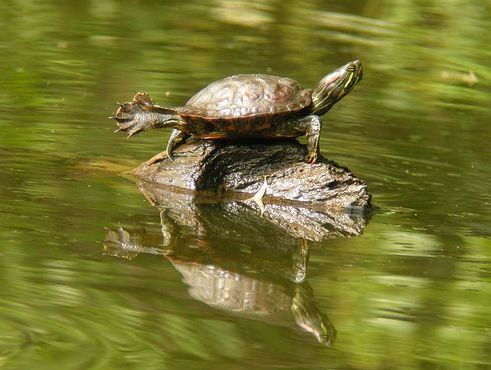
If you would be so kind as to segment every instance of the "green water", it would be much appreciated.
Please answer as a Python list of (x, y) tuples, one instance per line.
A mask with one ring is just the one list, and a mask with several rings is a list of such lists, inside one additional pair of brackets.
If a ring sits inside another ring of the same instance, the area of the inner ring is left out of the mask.
[[(12, 1), (0, 5), (0, 369), (488, 369), (491, 364), (491, 51), (491, 4), (487, 1), (390, 1), (163, 1)], [(250, 225), (225, 218), (226, 204), (202, 204), (181, 220), (188, 226), (168, 230), (162, 210), (152, 206), (134, 183), (118, 175), (162, 150), (169, 131), (146, 133), (127, 141), (106, 117), (115, 111), (114, 102), (130, 100), (135, 91), (148, 91), (159, 104), (178, 105), (209, 82), (235, 73), (268, 73), (293, 77), (306, 86), (314, 86), (323, 75), (348, 61), (360, 58), (365, 66), (364, 80), (325, 117), (321, 145), (323, 155), (347, 167), (366, 182), (380, 211), (373, 215), (361, 236), (306, 243), (266, 224), (256, 234)], [(117, 232), (140, 249), (118, 253), (108, 248), (109, 234)], [(331, 339), (329, 347), (320, 343), (304, 318)]]

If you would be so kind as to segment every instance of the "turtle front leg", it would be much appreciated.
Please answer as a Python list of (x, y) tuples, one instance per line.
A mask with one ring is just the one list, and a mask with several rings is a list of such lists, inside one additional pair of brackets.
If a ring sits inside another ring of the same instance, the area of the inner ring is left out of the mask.
[(322, 125), (322, 122), (319, 116), (315, 115), (310, 115), (298, 120), (297, 124), (299, 129), (306, 133), (307, 138), (307, 142), (308, 154), (306, 159), (307, 163), (314, 164), (320, 156), (319, 145), (320, 134)]
[(177, 129), (174, 129), (171, 134), (167, 144), (166, 151), (167, 156), (172, 162), (174, 159), (172, 153), (174, 149), (183, 144), (190, 135), (184, 132)]

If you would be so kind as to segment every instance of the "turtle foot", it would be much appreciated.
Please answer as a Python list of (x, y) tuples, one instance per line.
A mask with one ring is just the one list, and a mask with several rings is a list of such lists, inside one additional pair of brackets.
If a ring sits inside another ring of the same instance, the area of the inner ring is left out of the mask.
[(122, 119), (116, 116), (116, 118), (113, 118), (117, 120), (118, 129), (114, 131), (117, 132), (122, 131), (127, 133), (128, 134), (128, 138), (138, 133), (146, 130), (148, 125), (144, 122), (137, 120), (139, 119), (132, 118)]
[(118, 128), (116, 131), (122, 131), (127, 133), (129, 138), (130, 137), (140, 132), (153, 128), (173, 127), (179, 120), (175, 110), (169, 108), (165, 108), (154, 104), (148, 94), (143, 92), (137, 92), (131, 102), (119, 103), (119, 107), (114, 116), (108, 117), (117, 121)]
[(314, 164), (318, 161), (319, 155), (316, 153), (309, 153), (306, 158), (306, 162), (309, 164)]
[(127, 133), (129, 137), (146, 130), (152, 127), (151, 122), (149, 119), (148, 113), (154, 110), (154, 105), (148, 94), (143, 92), (137, 92), (131, 102), (119, 103), (119, 107), (114, 116), (108, 117), (117, 121), (118, 129), (114, 132), (122, 131)]

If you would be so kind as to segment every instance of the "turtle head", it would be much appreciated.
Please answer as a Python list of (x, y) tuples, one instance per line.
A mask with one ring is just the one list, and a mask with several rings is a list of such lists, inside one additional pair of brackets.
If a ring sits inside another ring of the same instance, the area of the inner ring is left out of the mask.
[(356, 61), (350, 62), (344, 65), (322, 78), (317, 88), (313, 91), (312, 98), (312, 113), (320, 116), (326, 113), (335, 103), (352, 90), (357, 83), (362, 79), (363, 73), (362, 63), (357, 59)]

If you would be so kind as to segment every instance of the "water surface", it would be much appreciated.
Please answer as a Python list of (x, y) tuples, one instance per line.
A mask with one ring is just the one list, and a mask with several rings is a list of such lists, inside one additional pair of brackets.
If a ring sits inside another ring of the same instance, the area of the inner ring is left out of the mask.
[[(290, 368), (295, 369), (484, 369), (490, 367), (491, 226), (491, 132), (490, 3), (483, 1), (450, 1), (443, 7), (435, 2), (401, 1), (248, 2), (244, 1), (173, 2), (104, 0), (76, 3), (50, 0), (41, 2), (14, 1), (0, 6), (0, 87), (0, 282), (0, 367), (7, 369), (204, 369)], [(323, 75), (348, 61), (360, 58), (365, 66), (364, 80), (325, 117), (321, 145), (323, 155), (347, 167), (366, 182), (379, 209), (359, 236), (330, 238), (316, 243), (298, 239), (248, 213), (249, 224), (229, 217), (249, 210), (213, 202), (196, 205), (177, 226), (171, 222), (176, 216), (151, 205), (134, 183), (119, 175), (160, 151), (170, 132), (150, 132), (127, 141), (107, 118), (115, 109), (114, 102), (130, 100), (135, 91), (148, 91), (161, 105), (178, 105), (213, 80), (235, 73), (270, 73), (294, 78), (306, 86), (314, 86)], [(127, 251), (115, 251), (114, 240), (126, 240)]]

